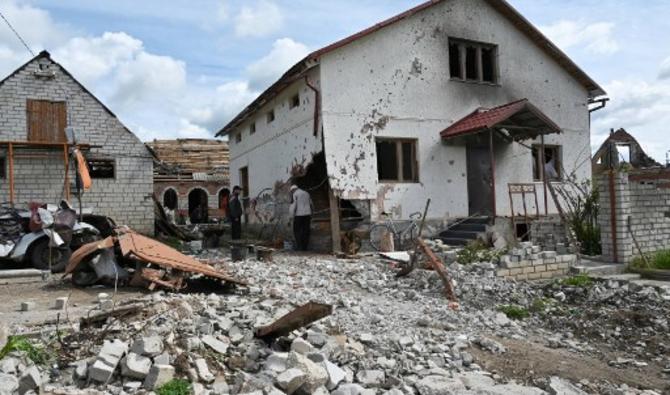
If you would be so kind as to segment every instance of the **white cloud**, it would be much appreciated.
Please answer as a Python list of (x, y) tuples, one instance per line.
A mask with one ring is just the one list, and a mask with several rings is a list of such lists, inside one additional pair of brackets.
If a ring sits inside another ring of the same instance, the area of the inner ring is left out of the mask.
[(179, 95), (186, 86), (186, 67), (184, 62), (165, 56), (160, 56), (141, 51), (135, 58), (120, 65), (116, 78), (117, 84), (114, 99), (127, 104), (135, 104), (143, 100), (154, 99), (160, 100), (168, 98), (172, 95)]
[(246, 71), (249, 78), (251, 87), (255, 89), (265, 89), (298, 61), (305, 57), (309, 53), (309, 49), (303, 44), (295, 41), (289, 38), (283, 38), (275, 41), (270, 53), (247, 67)]
[(235, 24), (235, 34), (239, 37), (265, 37), (279, 30), (283, 25), (283, 15), (279, 7), (272, 2), (265, 0), (261, 0), (250, 6), (246, 6), (242, 7), (239, 13), (236, 17)]
[(226, 22), (229, 18), (230, 17), (229, 12), (229, 7), (227, 3), (227, 0), (220, 0), (217, 7), (216, 14), (216, 18), (218, 22)]
[(615, 53), (619, 50), (619, 45), (616, 39), (613, 35), (615, 24), (607, 22), (599, 22), (589, 24), (583, 21), (579, 21), (561, 20), (551, 25), (539, 27), (554, 43), (556, 43), (560, 48), (565, 49), (573, 47), (582, 47), (588, 52), (594, 54), (608, 55)]
[(661, 63), (659, 75), (659, 79), (670, 79), (670, 56), (669, 56)]

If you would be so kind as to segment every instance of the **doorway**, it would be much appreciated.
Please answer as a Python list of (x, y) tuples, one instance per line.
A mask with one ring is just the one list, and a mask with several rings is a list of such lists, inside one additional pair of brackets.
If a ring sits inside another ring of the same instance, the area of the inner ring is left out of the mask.
[(490, 217), (494, 215), (492, 203), (493, 195), (493, 185), (492, 166), (489, 146), (486, 144), (478, 144), (473, 142), (467, 144), (466, 148), (467, 162), (467, 180), (468, 192), (469, 216), (485, 216)]
[(196, 224), (204, 223), (208, 222), (208, 193), (204, 190), (199, 188), (195, 188), (189, 193), (188, 198), (188, 204), (189, 216), (191, 223)]
[(177, 209), (178, 205), (178, 197), (176, 192), (174, 189), (170, 188), (171, 189), (167, 189), (164, 193), (163, 200), (163, 206), (168, 209), (173, 211)]

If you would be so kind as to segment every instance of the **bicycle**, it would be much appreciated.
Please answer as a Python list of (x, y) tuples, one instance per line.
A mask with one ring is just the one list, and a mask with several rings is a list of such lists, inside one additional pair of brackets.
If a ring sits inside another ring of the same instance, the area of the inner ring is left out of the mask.
[(379, 252), (381, 251), (382, 242), (387, 234), (391, 234), (393, 238), (395, 250), (400, 250), (405, 251), (413, 248), (415, 244), (419, 229), (418, 222), (422, 219), (422, 215), (419, 211), (410, 215), (410, 222), (403, 230), (398, 230), (396, 222), (391, 219), (389, 214), (382, 212), (381, 217), (385, 219), (385, 222), (376, 224), (371, 227), (369, 231), (369, 238), (372, 248)]

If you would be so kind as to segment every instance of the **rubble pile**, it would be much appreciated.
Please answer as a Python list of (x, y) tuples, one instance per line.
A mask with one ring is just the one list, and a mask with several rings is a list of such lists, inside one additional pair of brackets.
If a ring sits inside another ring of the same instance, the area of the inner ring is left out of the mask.
[[(602, 382), (576, 385), (557, 377), (542, 377), (532, 382), (517, 382), (484, 370), (472, 351), (475, 347), (494, 356), (508, 352), (501, 339), (524, 339), (537, 333), (557, 340), (555, 346), (563, 346), (569, 340), (581, 348), (580, 352), (589, 352), (590, 339), (571, 327), (550, 312), (570, 309), (573, 303), (586, 304), (600, 289), (620, 291), (624, 305), (643, 301), (640, 291), (622, 286), (615, 289), (597, 285), (584, 292), (556, 283), (549, 285), (521, 284), (495, 277), (495, 265), (488, 263), (449, 267), (461, 305), (459, 311), (451, 310), (443, 294), (443, 284), (436, 273), (417, 269), (408, 277), (397, 279), (391, 265), (373, 257), (355, 260), (278, 255), (271, 263), (252, 260), (231, 264), (229, 268), (250, 284), (229, 294), (153, 294), (132, 302), (146, 306), (130, 315), (85, 328), (70, 324), (71, 333), (51, 343), (56, 355), (49, 364), (35, 366), (23, 352), (12, 352), (0, 362), (0, 388), (19, 388), (21, 394), (40, 389), (55, 394), (130, 394), (155, 392), (174, 378), (188, 379), (195, 394), (399, 394), (581, 394), (591, 392), (618, 394), (655, 394)], [(311, 301), (333, 306), (332, 314), (312, 324), (275, 338), (256, 338), (255, 332)], [(526, 320), (512, 320), (496, 307), (511, 303), (527, 308), (546, 298), (546, 308)], [(669, 313), (668, 293), (644, 291), (657, 308), (657, 330)], [(199, 258), (215, 261), (219, 252), (208, 252)], [(670, 367), (667, 354), (654, 356)], [(648, 356), (636, 355), (635, 361), (649, 361)], [(632, 325), (619, 333), (634, 333)]]

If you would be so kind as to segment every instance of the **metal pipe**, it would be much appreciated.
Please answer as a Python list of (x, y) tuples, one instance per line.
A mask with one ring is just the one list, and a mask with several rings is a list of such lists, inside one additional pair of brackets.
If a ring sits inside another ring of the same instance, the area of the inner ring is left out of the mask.
[(319, 127), (320, 119), (319, 115), (321, 103), (320, 90), (310, 81), (308, 76), (305, 76), (305, 83), (315, 94), (314, 120), (313, 133), (315, 137), (318, 136)]
[(9, 142), (8, 147), (8, 157), (9, 165), (8, 163), (9, 171), (9, 199), (11, 207), (14, 207), (15, 192), (14, 189), (14, 161), (13, 144)]
[(496, 188), (495, 165), (495, 157), (493, 143), (493, 129), (489, 129), (489, 150), (491, 166), (492, 200), (492, 204), (493, 218), (497, 217), (496, 196)]
[(541, 138), (540, 163), (544, 190), (544, 198), (545, 212), (545, 216), (548, 216), (548, 192), (546, 172), (545, 165), (545, 147), (544, 136), (542, 133)]

